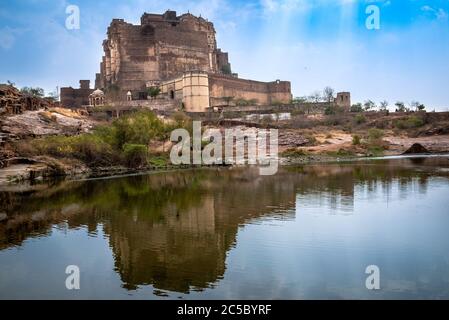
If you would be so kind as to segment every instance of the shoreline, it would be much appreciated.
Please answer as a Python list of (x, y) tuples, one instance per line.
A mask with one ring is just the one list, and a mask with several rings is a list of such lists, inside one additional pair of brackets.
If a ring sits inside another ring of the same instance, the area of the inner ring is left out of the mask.
[[(47, 166), (41, 164), (25, 165), (12, 165), (8, 167), (0, 169), (0, 187), (22, 187), (42, 184), (47, 182), (62, 181), (84, 181), (93, 180), (112, 179), (124, 177), (154, 174), (183, 170), (190, 170), (210, 168), (226, 168), (239, 167), (241, 166), (221, 165), (172, 165), (160, 167), (151, 166), (142, 168), (134, 169), (123, 167), (101, 167), (94, 170), (85, 167), (81, 169), (77, 168), (71, 168), (63, 173), (49, 171)], [(443, 153), (409, 154), (404, 155), (400, 154), (396, 155), (376, 156), (369, 157), (365, 156), (340, 157), (323, 155), (311, 155), (295, 157), (280, 157), (279, 162), (280, 167), (321, 164), (352, 163), (367, 161), (394, 160), (405, 159), (432, 158), (449, 158), (449, 153)], [(13, 173), (8, 176), (8, 171)]]

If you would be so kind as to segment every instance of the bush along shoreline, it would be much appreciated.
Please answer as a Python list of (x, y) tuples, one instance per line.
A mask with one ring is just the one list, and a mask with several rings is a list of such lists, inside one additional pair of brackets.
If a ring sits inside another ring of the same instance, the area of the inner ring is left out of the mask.
[(16, 160), (26, 160), (31, 163), (29, 169), (25, 168), (25, 172), (19, 172), (15, 180), (26, 180), (33, 177), (46, 178), (57, 176), (74, 176), (86, 174), (97, 176), (132, 173), (148, 170), (167, 169), (176, 168), (169, 162), (170, 134), (175, 128), (184, 128), (191, 131), (191, 120), (184, 113), (176, 113), (169, 119), (158, 118), (152, 111), (138, 111), (114, 120), (110, 123), (96, 127), (92, 132), (68, 136), (50, 136), (38, 138), (30, 138), (13, 142), (14, 153), (21, 157)]
[[(149, 110), (139, 110), (122, 116), (112, 121), (96, 122), (96, 126), (87, 133), (75, 132), (35, 138), (30, 135), (25, 139), (8, 142), (8, 155), (0, 162), (0, 166), (7, 170), (0, 170), (0, 184), (9, 179), (16, 181), (52, 179), (61, 175), (70, 178), (85, 177), (103, 177), (137, 173), (156, 170), (169, 170), (199, 167), (195, 165), (172, 165), (169, 156), (172, 145), (169, 138), (174, 129), (183, 128), (192, 133), (192, 119), (183, 112), (176, 112), (167, 117), (159, 116)], [(279, 154), (281, 165), (354, 160), (362, 158), (402, 154), (408, 146), (419, 142), (428, 148), (429, 153), (446, 152), (448, 143), (445, 139), (429, 144), (426, 134), (445, 133), (449, 119), (449, 115), (418, 113), (406, 114), (370, 113), (355, 113), (333, 114), (317, 119), (293, 115), (291, 119), (281, 121), (270, 119), (275, 122), (280, 134)], [(227, 127), (218, 120), (209, 125), (221, 131)], [(243, 121), (242, 126), (248, 125)]]

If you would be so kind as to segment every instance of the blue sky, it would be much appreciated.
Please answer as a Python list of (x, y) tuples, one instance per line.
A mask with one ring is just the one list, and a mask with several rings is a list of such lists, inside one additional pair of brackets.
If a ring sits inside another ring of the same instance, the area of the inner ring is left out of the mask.
[[(449, 0), (386, 0), (380, 1), (358, 0), (252, 0), (248, 1), (236, 0), (168, 0), (99, 0), (95, 1), (81, 0), (0, 0), (0, 82), (13, 81), (19, 86), (41, 86), (48, 92), (59, 86), (78, 86), (78, 79), (94, 79), (102, 54), (101, 44), (106, 35), (106, 30), (112, 18), (122, 18), (129, 22), (138, 23), (143, 12), (163, 12), (168, 9), (177, 10), (178, 14), (189, 11), (213, 21), (216, 27), (218, 44), (222, 49), (229, 52), (233, 71), (239, 73), (240, 77), (266, 81), (278, 79), (291, 81), (294, 96), (307, 95), (328, 85), (339, 91), (352, 91), (353, 101), (374, 100), (378, 102), (386, 98), (391, 104), (398, 100), (408, 103), (415, 100), (425, 103), (429, 109), (449, 110)], [(80, 6), (80, 30), (65, 29), (66, 7), (71, 4)], [(365, 12), (368, 5), (376, 5), (380, 10), (380, 30), (368, 30), (364, 24), (368, 16)]]

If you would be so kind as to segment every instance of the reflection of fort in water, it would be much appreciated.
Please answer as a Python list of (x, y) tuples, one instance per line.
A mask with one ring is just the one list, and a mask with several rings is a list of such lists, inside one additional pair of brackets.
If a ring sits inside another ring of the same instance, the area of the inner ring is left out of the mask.
[(310, 166), (282, 169), (276, 176), (261, 177), (256, 169), (214, 169), (176, 172), (123, 178), (57, 184), (49, 188), (23, 193), (0, 192), (2, 208), (6, 208), (9, 220), (0, 224), (0, 249), (21, 244), (26, 238), (49, 233), (53, 225), (67, 221), (68, 228), (86, 227), (89, 232), (95, 233), (100, 223), (109, 238), (115, 261), (115, 267), (127, 289), (134, 289), (141, 285), (150, 284), (159, 289), (182, 292), (207, 288), (224, 276), (226, 255), (235, 243), (239, 226), (261, 219), (271, 218), (294, 219), (296, 205), (323, 205), (352, 214), (355, 193), (371, 193), (381, 191), (385, 197), (396, 187), (399, 191), (416, 187), (419, 192), (426, 192), (428, 175), (397, 166), (385, 164), (380, 165), (342, 165)]

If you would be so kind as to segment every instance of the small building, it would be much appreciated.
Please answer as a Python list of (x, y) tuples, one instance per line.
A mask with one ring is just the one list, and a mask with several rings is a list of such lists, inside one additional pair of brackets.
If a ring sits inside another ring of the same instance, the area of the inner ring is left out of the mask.
[(334, 100), (334, 103), (338, 106), (343, 108), (347, 111), (349, 111), (351, 106), (351, 97), (350, 92), (340, 92), (336, 94), (338, 95), (337, 96)]
[(64, 87), (60, 88), (60, 93), (61, 105), (65, 107), (72, 108), (78, 108), (84, 105), (89, 105), (90, 103), (89, 97), (95, 90), (90, 88), (90, 80), (80, 80), (80, 88)]
[(105, 95), (103, 91), (99, 89), (95, 89), (89, 96), (89, 105), (92, 106), (103, 106), (105, 102)]

